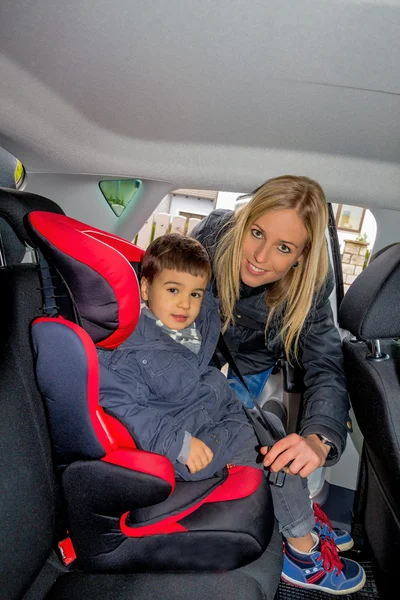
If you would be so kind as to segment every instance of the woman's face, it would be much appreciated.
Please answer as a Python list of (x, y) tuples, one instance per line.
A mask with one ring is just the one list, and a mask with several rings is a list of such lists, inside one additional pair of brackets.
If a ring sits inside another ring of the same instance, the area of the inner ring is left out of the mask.
[(244, 237), (241, 256), (240, 273), (241, 281), (252, 288), (265, 284), (274, 282), (284, 277), (296, 261), (300, 260), (308, 239), (307, 231), (302, 221), (294, 209), (282, 209), (269, 212), (253, 222)]

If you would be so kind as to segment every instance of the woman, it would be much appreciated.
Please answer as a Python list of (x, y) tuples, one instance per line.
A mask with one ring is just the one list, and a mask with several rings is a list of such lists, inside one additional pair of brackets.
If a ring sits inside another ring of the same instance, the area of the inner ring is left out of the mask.
[[(323, 465), (331, 466), (338, 461), (345, 447), (347, 434), (351, 428), (340, 338), (334, 324), (329, 298), (334, 285), (330, 271), (325, 236), (328, 219), (328, 210), (323, 191), (318, 183), (305, 177), (283, 176), (269, 180), (251, 194), (251, 200), (235, 212), (227, 210), (215, 210), (191, 232), (206, 248), (212, 261), (215, 293), (219, 299), (224, 337), (241, 372), (245, 377), (255, 397), (259, 396), (273, 367), (283, 352), (291, 363), (299, 363), (304, 369), (304, 403), (298, 434), (291, 434), (276, 443), (267, 454), (264, 463), (277, 472), (290, 463), (289, 473), (307, 477), (317, 468)], [(240, 396), (246, 401), (246, 389), (236, 386)]]
[[(334, 324), (329, 298), (334, 285), (329, 265), (325, 236), (328, 219), (328, 210), (323, 191), (318, 183), (305, 177), (284, 176), (269, 180), (252, 194), (249, 202), (237, 211), (216, 210), (200, 223), (192, 233), (206, 248), (211, 258), (215, 293), (219, 299), (223, 333), (228, 346), (253, 395), (258, 398), (273, 367), (283, 352), (292, 364), (299, 363), (304, 369), (304, 403), (298, 432), (283, 437), (268, 450), (263, 448), (265, 466), (276, 472), (285, 469), (289, 475), (299, 475), (306, 486), (305, 479), (320, 466), (336, 464), (344, 450), (351, 423), (348, 416), (349, 404), (345, 381), (340, 338)], [(292, 539), (286, 540), (282, 578), (305, 588), (320, 589), (337, 595), (337, 578), (327, 571), (325, 575), (315, 571), (323, 558), (306, 537), (307, 545), (301, 557), (293, 547)], [(330, 537), (333, 543), (327, 564), (342, 564), (333, 550), (349, 550), (354, 543), (347, 531), (331, 528), (331, 524), (318, 505), (314, 505), (315, 531), (320, 539)], [(360, 566), (352, 562), (352, 571), (345, 576), (362, 578), (352, 591), (360, 589), (366, 580)], [(273, 488), (274, 509), (284, 510), (286, 493)], [(250, 394), (236, 381), (234, 387), (245, 404)], [(317, 551), (316, 563), (303, 569), (306, 560), (310, 560)], [(288, 478), (292, 486), (297, 478)]]

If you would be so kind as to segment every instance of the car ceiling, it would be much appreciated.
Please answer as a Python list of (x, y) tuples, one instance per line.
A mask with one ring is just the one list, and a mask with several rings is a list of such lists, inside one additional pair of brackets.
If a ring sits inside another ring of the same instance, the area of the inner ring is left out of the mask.
[(61, 3), (48, 0), (2, 0), (0, 14), (0, 144), (20, 158), (29, 172), (95, 173), (167, 181), (183, 187), (238, 191), (248, 191), (269, 177), (287, 173), (305, 174), (319, 179), (331, 201), (400, 209), (400, 0), (383, 1), (201, 0), (70, 0)]

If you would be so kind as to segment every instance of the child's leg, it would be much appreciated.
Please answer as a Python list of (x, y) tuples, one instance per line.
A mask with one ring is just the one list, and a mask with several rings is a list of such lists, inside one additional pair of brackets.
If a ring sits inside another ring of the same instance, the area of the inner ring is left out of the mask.
[[(319, 537), (313, 530), (315, 526), (315, 518), (308, 492), (307, 481), (299, 476), (287, 475), (283, 487), (270, 486), (274, 508), (274, 513), (279, 525), (280, 531), (286, 539), (282, 577), (287, 582), (306, 589), (316, 589), (336, 595), (352, 593), (362, 588), (365, 583), (365, 574), (361, 566), (349, 559), (340, 559), (335, 545), (330, 537)], [(240, 451), (236, 453), (231, 462), (237, 465), (243, 465), (264, 468), (262, 462), (257, 462), (259, 444), (255, 434)], [(277, 416), (267, 413), (268, 418), (273, 420), (275, 426), (282, 431), (283, 425)]]
[[(287, 475), (283, 487), (270, 486), (274, 508), (274, 513), (279, 525), (280, 531), (285, 538), (292, 540), (298, 537), (298, 542), (294, 541), (294, 545), (304, 547), (308, 542), (310, 549), (315, 543), (310, 533), (315, 525), (315, 519), (307, 487), (307, 480), (297, 476)], [(252, 466), (264, 469), (262, 462), (257, 462), (259, 443), (255, 435), (235, 454), (230, 463), (238, 465)], [(278, 417), (270, 413), (265, 414), (272, 421), (276, 429), (285, 434), (282, 423)]]

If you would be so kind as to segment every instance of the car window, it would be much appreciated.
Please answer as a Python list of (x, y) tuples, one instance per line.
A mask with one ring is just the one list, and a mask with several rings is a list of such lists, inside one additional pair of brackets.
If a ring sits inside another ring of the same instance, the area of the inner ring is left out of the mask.
[(115, 214), (119, 217), (124, 211), (128, 205), (137, 194), (142, 186), (142, 181), (138, 179), (125, 179), (121, 180), (108, 180), (100, 181), (99, 184), (100, 189), (104, 197)]
[(332, 203), (332, 206), (336, 221), (341, 257), (343, 277), (344, 293), (368, 264), (372, 249), (376, 238), (377, 226), (375, 218), (370, 211), (362, 207), (343, 204)]
[(25, 178), (25, 170), (20, 160), (4, 149), (0, 147), (0, 187), (6, 187), (14, 189), (20, 188)]

